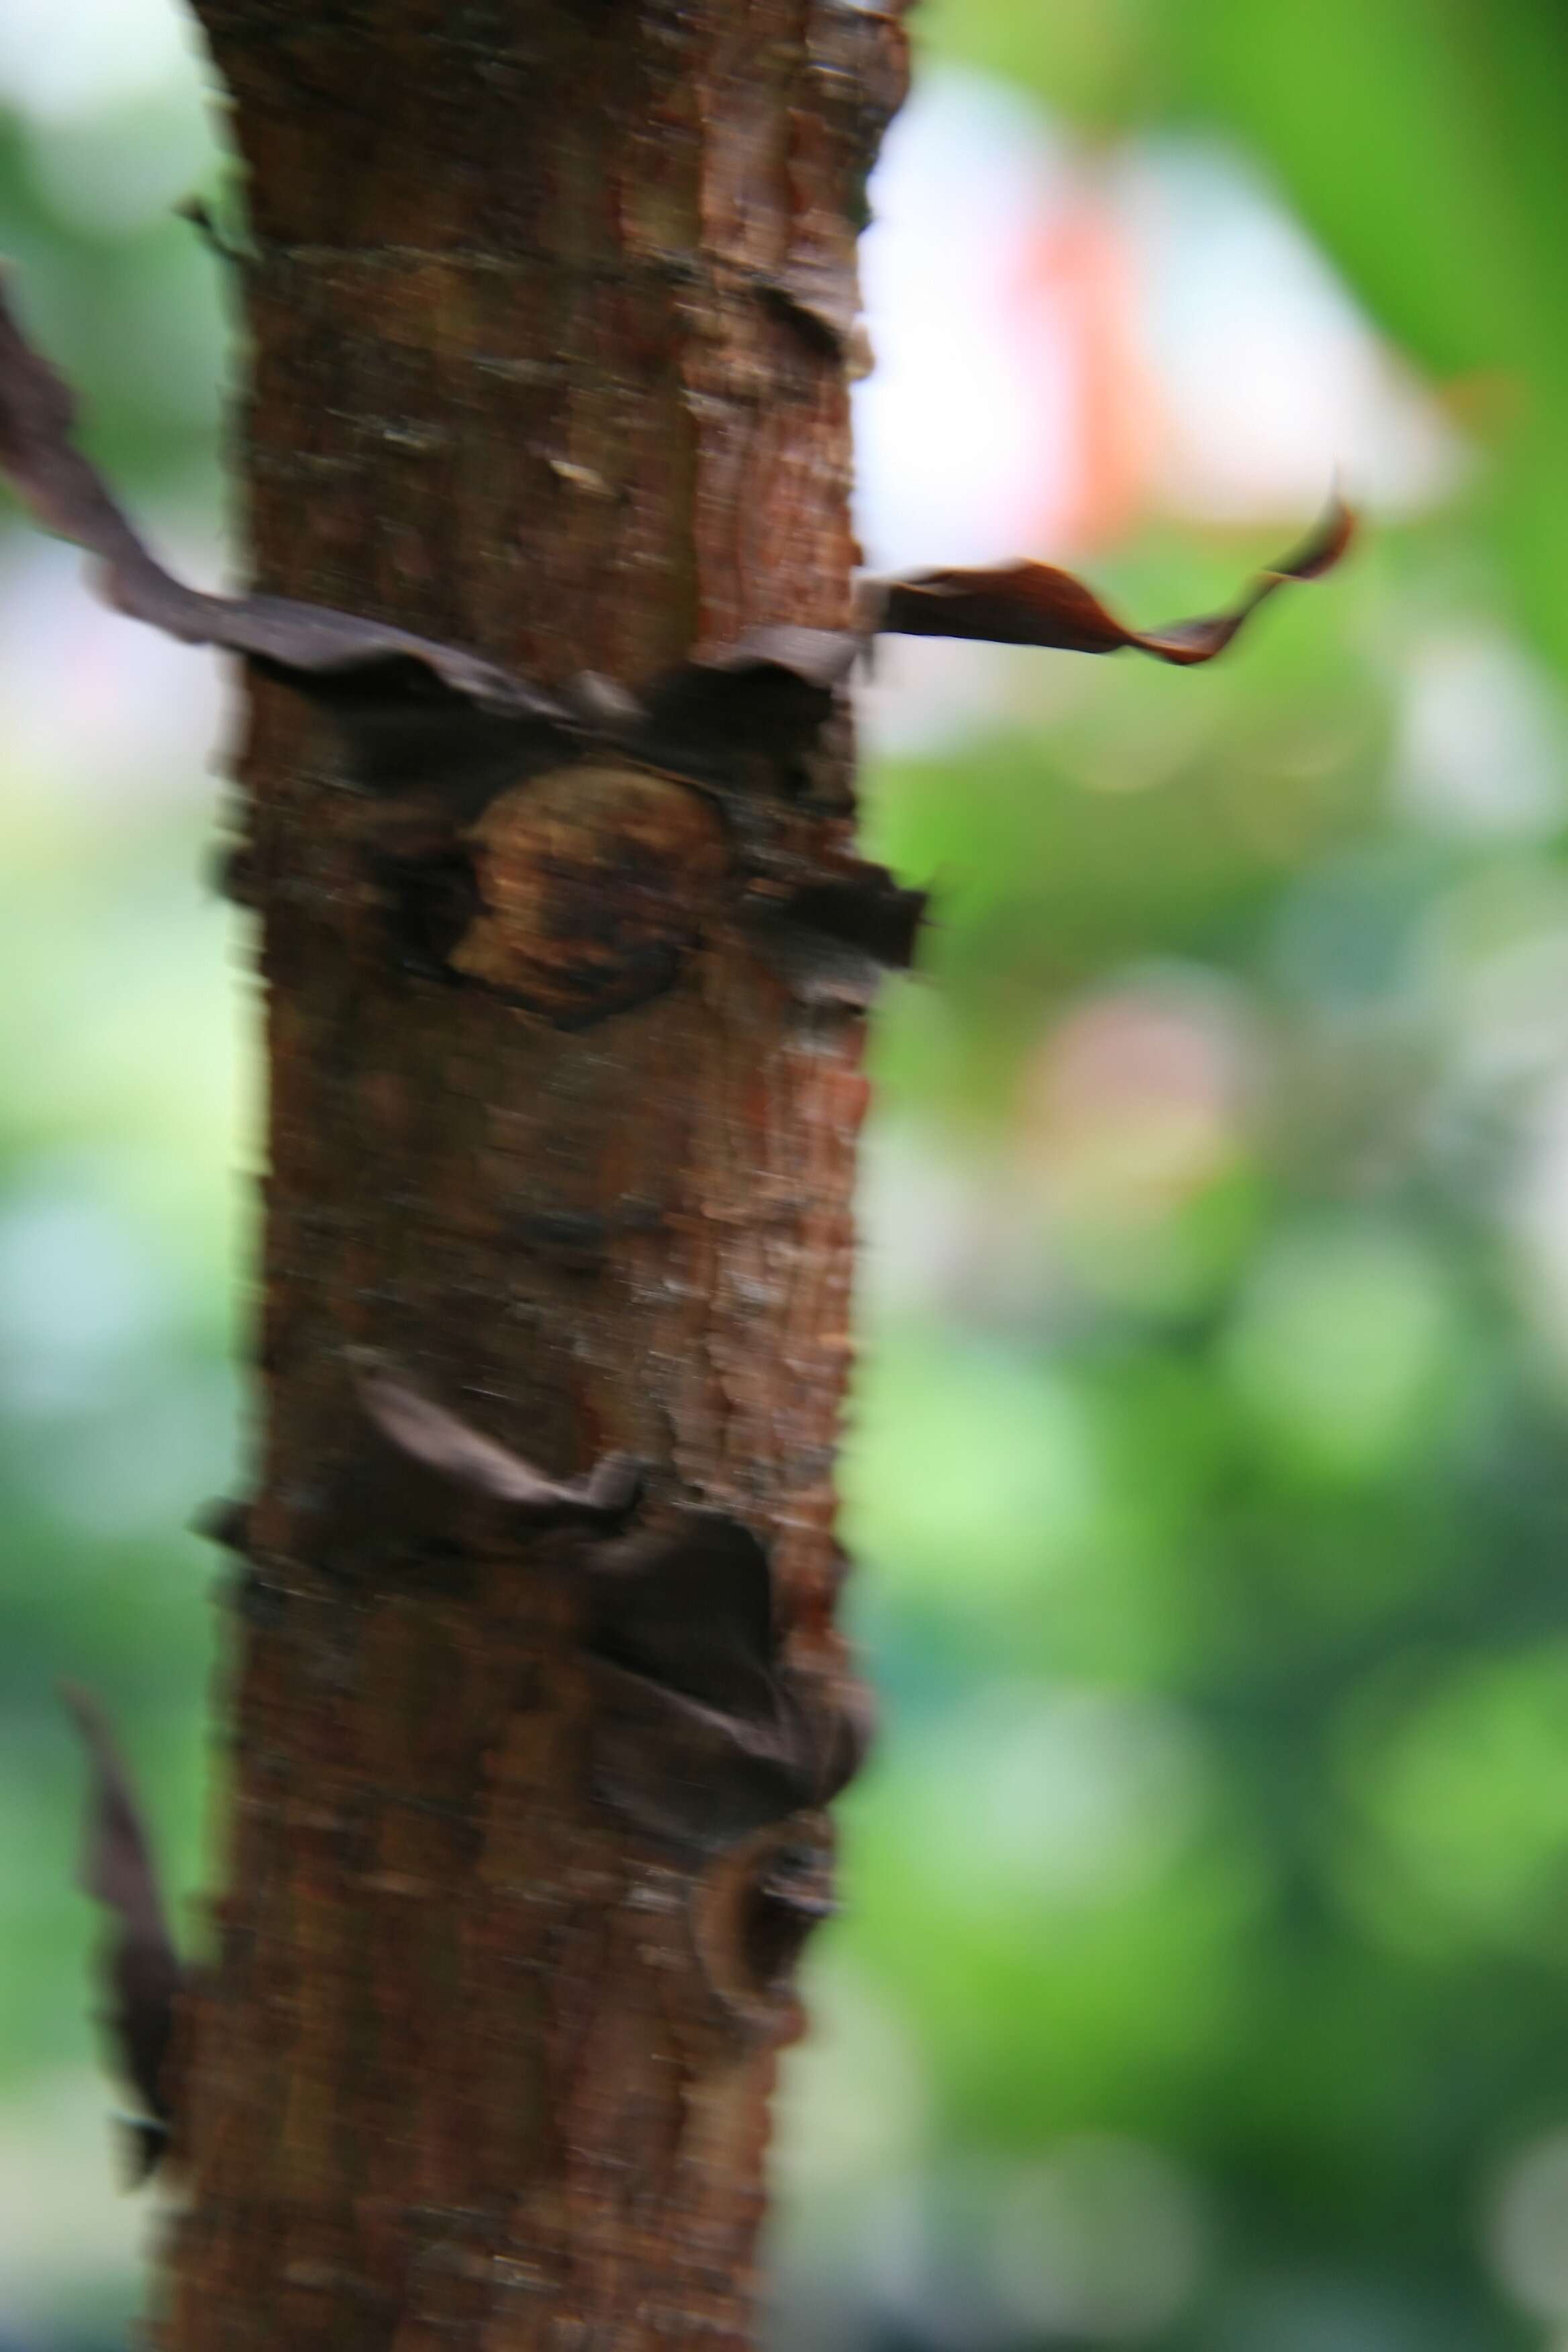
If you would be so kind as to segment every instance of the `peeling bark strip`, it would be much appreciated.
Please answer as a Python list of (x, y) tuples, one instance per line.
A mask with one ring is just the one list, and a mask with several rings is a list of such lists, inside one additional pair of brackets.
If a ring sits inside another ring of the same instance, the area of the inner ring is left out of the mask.
[[(757, 782), (796, 797), (857, 654), (878, 633), (947, 635), (1098, 654), (1131, 649), (1187, 667), (1213, 660), (1280, 586), (1322, 577), (1350, 547), (1354, 519), (1337, 496), (1302, 545), (1256, 577), (1224, 613), (1143, 632), (1129, 627), (1070, 573), (1037, 562), (858, 583), (853, 630), (785, 624), (748, 628), (733, 643), (693, 655), (638, 692), (582, 671), (554, 697), (470, 652), (328, 607), (268, 595), (224, 600), (184, 588), (150, 554), (69, 437), (73, 404), (53, 370), (29, 348), (0, 299), (0, 463), (43, 522), (100, 555), (112, 602), (187, 640), (222, 645), (333, 714), (344, 737), (350, 777), (389, 796), (361, 825), (366, 862), (388, 880), (388, 911), (404, 961), (427, 974), (474, 982), (563, 1027), (596, 1023), (673, 985), (723, 910), (724, 884), (740, 882), (739, 914), (768, 964), (805, 1003), (862, 1009), (873, 1000), (881, 968), (910, 963), (926, 899), (819, 835), (813, 858), (780, 851), (781, 816)], [(245, 860), (241, 902), (255, 903), (254, 876)], [(774, 888), (769, 877), (792, 864), (794, 887)]]
[(581, 1479), (552, 1480), (409, 1387), (374, 1350), (358, 1349), (356, 1387), (366, 1415), (394, 1447), (443, 1478), (497, 1502), (516, 1517), (540, 1524), (565, 1521), (602, 1524), (624, 1518), (641, 1491), (641, 1466), (630, 1456), (609, 1454)]
[[(335, 609), (273, 597), (222, 598), (187, 589), (156, 562), (70, 438), (74, 405), (61, 380), (28, 345), (0, 299), (0, 466), (45, 526), (100, 557), (111, 603), (184, 640), (237, 651), (300, 692), (337, 707), (368, 779), (430, 781), (480, 743), (519, 765), (540, 733), (563, 757), (576, 740), (595, 738), (676, 763), (700, 744), (776, 745), (781, 723), (809, 735), (823, 724), (859, 649), (879, 633), (943, 636), (1098, 654), (1133, 649), (1176, 666), (1202, 666), (1224, 652), (1254, 613), (1283, 585), (1319, 579), (1339, 563), (1354, 537), (1354, 516), (1337, 494), (1300, 545), (1259, 573), (1224, 612), (1142, 632), (1119, 620), (1086, 584), (1061, 569), (1035, 562), (858, 581), (855, 628), (836, 632), (787, 625), (750, 629), (733, 644), (694, 655), (640, 696), (584, 673), (557, 699), (471, 653)], [(441, 688), (503, 726), (485, 736), (417, 708), (418, 689)]]
[(44, 527), (100, 558), (104, 588), (113, 606), (187, 643), (222, 646), (328, 695), (334, 686), (359, 687), (367, 696), (407, 685), (409, 670), (500, 717), (562, 717), (556, 704), (472, 655), (339, 611), (265, 596), (232, 600), (193, 590), (175, 579), (154, 558), (119, 509), (100, 476), (70, 441), (75, 403), (57, 373), (29, 346), (0, 300), (0, 465)]
[(858, 1682), (790, 1659), (768, 1550), (742, 1522), (715, 1511), (680, 1510), (669, 1527), (606, 1541), (601, 1530), (633, 1511), (642, 1492), (641, 1465), (625, 1455), (608, 1455), (583, 1478), (556, 1482), (402, 1382), (382, 1357), (355, 1349), (357, 1394), (370, 1421), (397, 1451), (450, 1485), (484, 1497), (534, 1526), (566, 1523), (601, 1531), (579, 1554), (581, 1634), (594, 1667), (595, 1698), (590, 1732), (591, 1775), (596, 1792), (623, 1815), (680, 1853), (718, 1852), (792, 1814), (830, 1802), (862, 1762), (872, 1722), (869, 1696)]
[(184, 1975), (170, 1936), (155, 1867), (141, 1814), (103, 1711), (89, 1692), (67, 1684), (60, 1694), (78, 1725), (89, 1761), (92, 1781), (79, 1876), (81, 1890), (104, 1907), (112, 1923), (102, 1958), (109, 2003), (104, 2014), (118, 2069), (140, 2100), (141, 2113), (130, 2120), (132, 2178), (139, 2180), (154, 2168), (163, 2153), (174, 2108), (171, 2056), (176, 2007)]
[(591, 1750), (595, 1787), (618, 1811), (678, 1849), (716, 1853), (798, 1812), (831, 1802), (863, 1761), (871, 1728), (870, 1697), (858, 1682), (789, 1658), (769, 1553), (749, 1528), (720, 1512), (685, 1511), (669, 1528), (599, 1544), (586, 1554), (590, 1650), (597, 1682)]
[[(235, 1732), (216, 1969), (195, 1990), (180, 2134), (190, 2185), (161, 2282), (163, 2352), (574, 2352), (748, 2341), (773, 2051), (799, 2023), (791, 1975), (806, 1932), (833, 1908), (830, 1801), (864, 1752), (869, 1711), (835, 1628), (832, 1465), (845, 1372), (864, 1011), (880, 968), (911, 960), (925, 898), (857, 858), (844, 680), (869, 629), (909, 629), (1207, 660), (1276, 585), (1327, 569), (1349, 539), (1343, 514), (1220, 618), (1140, 635), (1047, 566), (853, 586), (847, 414), (865, 181), (907, 71), (899, 16), (837, 0), (196, 0), (233, 101), (252, 209), (242, 286), (254, 357), (243, 454), (259, 593), (203, 596), (159, 566), (71, 442), (69, 397), (0, 308), (0, 463), (42, 521), (91, 551), (123, 610), (248, 662), (247, 819), (233, 887), (260, 917), (271, 1122), (258, 1339), (265, 1414), (258, 1493), (205, 1523), (245, 1559), (232, 1623)], [(174, 1964), (142, 1841), (102, 1724), (77, 1702), (100, 1778), (89, 1885), (121, 1919), (113, 1965), (128, 2069), (158, 2107)]]
[(868, 635), (879, 632), (965, 638), (1095, 654), (1137, 649), (1168, 664), (1189, 667), (1205, 664), (1225, 651), (1253, 614), (1282, 586), (1321, 578), (1340, 562), (1352, 544), (1355, 525), (1352, 511), (1336, 494), (1301, 544), (1250, 582), (1232, 605), (1220, 614), (1142, 632), (1120, 621), (1082, 582), (1056, 567), (1027, 562), (993, 568), (939, 571), (900, 579), (863, 581), (858, 589), (861, 625)]

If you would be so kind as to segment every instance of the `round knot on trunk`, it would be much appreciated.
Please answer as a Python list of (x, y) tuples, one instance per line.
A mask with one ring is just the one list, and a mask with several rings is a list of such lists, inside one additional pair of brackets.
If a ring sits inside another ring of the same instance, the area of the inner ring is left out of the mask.
[(725, 865), (725, 844), (718, 814), (699, 793), (673, 780), (632, 767), (583, 764), (551, 772), (499, 795), (468, 834), (481, 908), (448, 958), (454, 970), (559, 1025), (577, 1026), (640, 1003), (671, 986), (700, 937), (706, 914)]

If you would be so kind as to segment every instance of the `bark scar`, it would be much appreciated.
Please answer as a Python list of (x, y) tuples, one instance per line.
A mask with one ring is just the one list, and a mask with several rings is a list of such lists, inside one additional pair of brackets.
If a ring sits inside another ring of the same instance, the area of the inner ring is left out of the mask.
[(815, 1929), (837, 1915), (835, 1884), (836, 1848), (831, 1818), (816, 1811), (781, 1825), (770, 1825), (717, 1859), (692, 1889), (688, 1912), (694, 1950), (714, 1999), (733, 2021), (779, 2044), (799, 2037), (805, 2021), (795, 1981), (806, 1941)]

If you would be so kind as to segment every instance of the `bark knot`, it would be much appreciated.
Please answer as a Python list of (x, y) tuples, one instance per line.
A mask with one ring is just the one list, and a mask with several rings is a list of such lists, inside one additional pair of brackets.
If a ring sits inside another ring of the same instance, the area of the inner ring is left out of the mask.
[(550, 772), (496, 797), (467, 834), (479, 900), (479, 911), (447, 959), (453, 970), (561, 1026), (582, 1025), (655, 995), (673, 983), (700, 936), (702, 918), (725, 868), (726, 848), (719, 815), (697, 793), (666, 778), (628, 766), (584, 763)]

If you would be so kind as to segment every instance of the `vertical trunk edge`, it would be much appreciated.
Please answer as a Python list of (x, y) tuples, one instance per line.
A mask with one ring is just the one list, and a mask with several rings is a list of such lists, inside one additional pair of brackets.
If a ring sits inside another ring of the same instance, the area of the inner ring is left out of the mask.
[[(547, 779), (531, 823), (554, 979), (587, 972), (591, 1018), (484, 982), (503, 948), (476, 935), (456, 978), (397, 928), (365, 836), (367, 802), (308, 712), (257, 680), (244, 766), (267, 1006), (269, 1101), (260, 1331), (261, 1472), (230, 1642), (232, 1734), (212, 1976), (186, 2018), (185, 2184), (155, 2298), (164, 2352), (617, 2347), (748, 2343), (774, 2054), (797, 2021), (758, 1919), (753, 1847), (700, 1864), (642, 1834), (595, 1796), (585, 1759), (594, 1697), (574, 1628), (573, 1537), (529, 1534), (476, 1499), (456, 1502), (439, 1528), (405, 1516), (356, 1411), (346, 1349), (375, 1348), (473, 1425), (563, 1478), (613, 1448), (643, 1457), (652, 1514), (721, 1508), (766, 1542), (790, 1612), (831, 1654), (833, 1456), (847, 1358), (863, 1014), (793, 990), (728, 917), (725, 878), (744, 793), (768, 796), (773, 836), (806, 855), (847, 841), (854, 810), (844, 726), (798, 772), (752, 759), (727, 809), (645, 771)], [(551, 684), (585, 667), (629, 683), (755, 623), (843, 627), (849, 616), (847, 350), (863, 183), (905, 76), (896, 17), (826, 0), (197, 0), (247, 168), (254, 253), (244, 272), (251, 378), (239, 446), (258, 585), (466, 642)], [(626, 861), (658, 919), (606, 944), (598, 880)], [(505, 867), (511, 834), (489, 823), (484, 854)], [(820, 1821), (791, 1836), (826, 1853)]]

